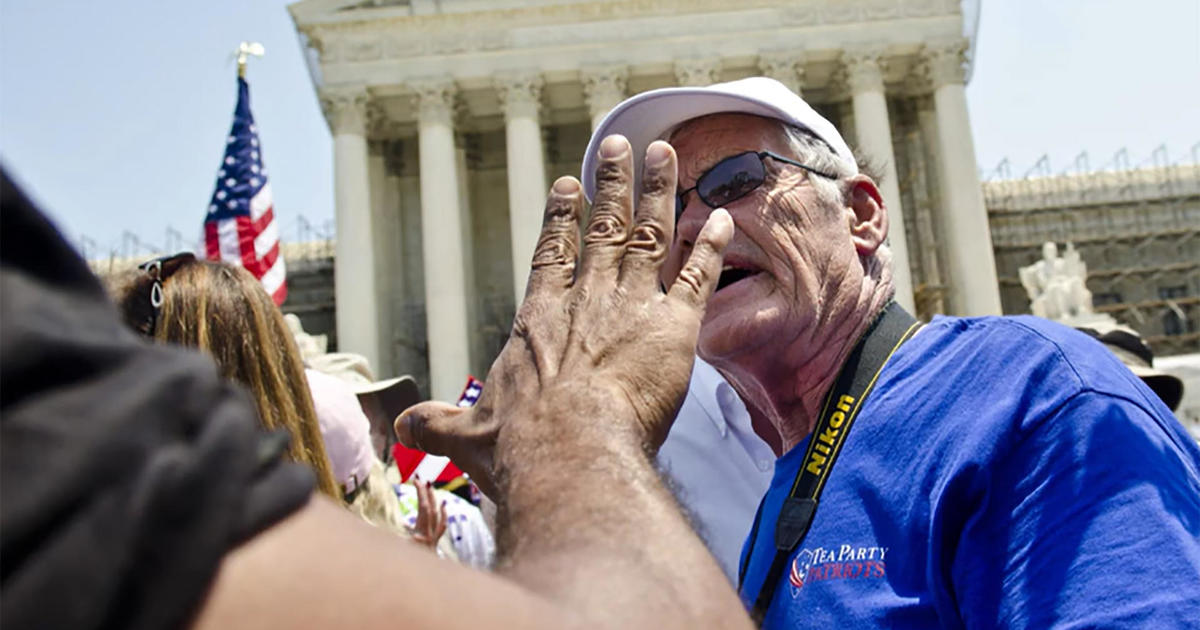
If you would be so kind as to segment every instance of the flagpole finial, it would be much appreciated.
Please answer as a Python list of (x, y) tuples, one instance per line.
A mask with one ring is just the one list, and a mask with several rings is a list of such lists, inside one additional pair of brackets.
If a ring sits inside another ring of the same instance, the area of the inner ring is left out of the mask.
[(246, 64), (248, 56), (262, 57), (265, 53), (265, 47), (260, 43), (242, 41), (235, 52), (237, 56), (238, 76), (244, 79), (245, 75)]

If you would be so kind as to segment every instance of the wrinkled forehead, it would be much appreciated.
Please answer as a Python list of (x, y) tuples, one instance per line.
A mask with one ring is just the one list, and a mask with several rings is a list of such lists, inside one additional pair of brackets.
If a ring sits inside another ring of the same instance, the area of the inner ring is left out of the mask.
[(680, 177), (695, 173), (697, 169), (704, 169), (721, 159), (730, 155), (743, 152), (768, 150), (785, 153), (788, 145), (787, 136), (783, 123), (774, 119), (746, 114), (720, 113), (687, 120), (662, 135), (675, 149), (678, 156)]
[(717, 113), (690, 119), (669, 129), (658, 138), (666, 140), (673, 145), (686, 143), (690, 139), (696, 136), (711, 136), (723, 138), (752, 137), (756, 139), (773, 136), (784, 138), (786, 134), (784, 124), (777, 119), (741, 113)]

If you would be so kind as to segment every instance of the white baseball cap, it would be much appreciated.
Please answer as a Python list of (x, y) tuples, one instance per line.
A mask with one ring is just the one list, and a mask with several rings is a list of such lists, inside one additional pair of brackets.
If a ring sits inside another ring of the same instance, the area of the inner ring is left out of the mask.
[(633, 150), (635, 178), (640, 179), (644, 154), (649, 144), (660, 138), (682, 123), (695, 118), (718, 113), (743, 113), (776, 119), (806, 130), (827, 143), (852, 173), (858, 174), (858, 167), (851, 150), (832, 123), (820, 115), (798, 95), (776, 80), (764, 77), (753, 77), (704, 87), (677, 87), (654, 90), (638, 94), (618, 104), (601, 122), (593, 132), (584, 157), (582, 179), (584, 191), (589, 201), (594, 198), (600, 142), (609, 135), (620, 134), (628, 138)]

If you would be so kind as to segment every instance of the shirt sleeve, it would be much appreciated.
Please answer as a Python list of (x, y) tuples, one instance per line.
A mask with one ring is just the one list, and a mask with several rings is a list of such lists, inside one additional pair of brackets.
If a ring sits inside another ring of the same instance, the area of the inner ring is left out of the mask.
[(1178, 442), (1178, 435), (1163, 424), (1174, 419), (1159, 417), (1128, 399), (1087, 391), (1071, 398), (1055, 413), (1030, 430), (999, 463), (976, 474), (973, 504), (963, 506), (961, 534), (949, 573), (960, 614), (968, 628), (1129, 627), (1191, 627), (1200, 617), (1200, 483), (1194, 450)]
[(286, 438), (261, 433), (249, 399), (219, 378), (212, 363), (201, 355), (144, 343), (123, 328), (95, 278), (50, 225), (4, 177), (0, 255), (0, 431), (0, 555), (4, 557), (0, 611), (4, 627), (79, 628), (183, 628), (199, 607), (225, 552), (304, 506), (312, 492), (313, 480), (308, 469), (281, 461)]

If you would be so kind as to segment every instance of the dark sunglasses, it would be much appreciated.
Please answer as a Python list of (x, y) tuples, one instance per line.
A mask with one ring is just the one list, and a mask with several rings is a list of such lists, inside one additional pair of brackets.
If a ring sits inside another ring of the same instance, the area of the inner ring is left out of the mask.
[(156, 258), (138, 265), (138, 269), (148, 275), (152, 281), (149, 294), (151, 308), (146, 319), (138, 329), (145, 336), (152, 337), (157, 323), (157, 319), (163, 302), (163, 294), (162, 283), (186, 263), (194, 261), (196, 256), (188, 251), (174, 255)]
[(774, 160), (802, 168), (810, 173), (830, 179), (836, 179), (836, 177), (770, 151), (748, 151), (724, 159), (702, 174), (697, 180), (694, 186), (678, 193), (676, 199), (676, 221), (679, 220), (686, 206), (686, 195), (694, 190), (702, 201), (709, 207), (715, 209), (724, 206), (745, 196), (758, 188), (765, 182), (766, 176), (765, 159), (769, 157)]

